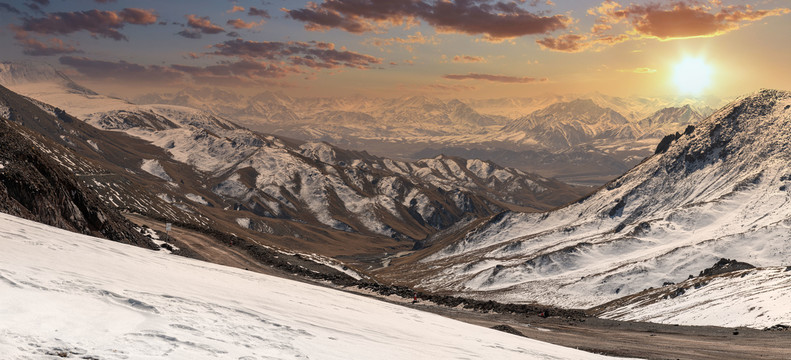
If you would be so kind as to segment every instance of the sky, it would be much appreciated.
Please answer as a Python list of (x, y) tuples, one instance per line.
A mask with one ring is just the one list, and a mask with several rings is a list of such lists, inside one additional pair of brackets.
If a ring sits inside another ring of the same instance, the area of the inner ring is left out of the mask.
[(86, 87), (115, 96), (130, 97), (148, 93), (171, 92), (187, 87), (218, 87), (247, 94), (273, 90), (293, 96), (339, 96), (358, 95), (392, 97), (418, 94), (449, 98), (527, 97), (549, 94), (578, 94), (594, 92), (617, 96), (646, 96), (729, 97), (765, 88), (791, 90), (791, 48), (788, 43), (791, 32), (791, 0), (725, 1), (721, 0), (635, 1), (486, 0), (317, 0), (312, 2), (289, 0), (185, 0), (0, 0), (0, 61), (33, 61), (50, 63)]

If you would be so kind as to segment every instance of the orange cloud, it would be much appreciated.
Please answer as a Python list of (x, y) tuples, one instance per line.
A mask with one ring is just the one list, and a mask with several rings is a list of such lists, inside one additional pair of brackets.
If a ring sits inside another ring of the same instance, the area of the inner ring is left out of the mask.
[(233, 5), (233, 7), (229, 10), (225, 12), (229, 13), (241, 12), (245, 11), (245, 8), (237, 5)]
[(415, 34), (409, 35), (405, 38), (400, 38), (396, 37), (390, 38), (369, 38), (364, 41), (363, 40), (363, 44), (369, 45), (380, 46), (378, 47), (390, 46), (394, 44), (439, 44), (438, 40), (434, 36), (428, 37), (424, 36), (421, 32), (416, 32)]
[(485, 58), (477, 56), (462, 55), (458, 55), (453, 57), (453, 62), (462, 63), (483, 63), (487, 62)]
[(67, 45), (61, 40), (57, 38), (50, 38), (47, 43), (43, 42), (31, 37), (29, 33), (14, 25), (9, 25), (10, 29), (15, 32), (14, 38), (23, 48), (23, 54), (31, 56), (47, 56), (72, 53), (81, 53), (82, 51), (75, 48), (73, 46)]
[(631, 4), (625, 7), (612, 0), (606, 0), (598, 6), (587, 11), (588, 15), (597, 16), (596, 21), (588, 34), (565, 34), (554, 37), (545, 37), (536, 41), (542, 49), (571, 53), (591, 50), (596, 51), (631, 39), (650, 38), (662, 40), (717, 36), (738, 29), (746, 23), (757, 21), (770, 16), (778, 16), (791, 13), (791, 8), (778, 8), (766, 10), (758, 10), (750, 5), (737, 5), (723, 6), (719, 0), (704, 2), (696, 0), (683, 0), (671, 2), (653, 3), (645, 5)]
[(719, 1), (701, 4), (690, 0), (674, 2), (669, 5), (663, 4), (638, 5), (632, 4), (625, 8), (613, 1), (606, 1), (596, 8), (589, 10), (589, 14), (599, 15), (598, 24), (611, 24), (624, 23), (629, 25), (633, 31), (644, 37), (654, 38), (664, 40), (716, 36), (738, 29), (746, 22), (752, 22), (771, 16), (777, 16), (790, 13), (791, 9), (785, 8), (778, 8), (767, 10), (756, 10), (750, 5), (732, 5), (723, 7)]
[(566, 34), (555, 37), (546, 37), (535, 41), (542, 49), (546, 49), (554, 51), (572, 53), (584, 51), (592, 48), (601, 49), (602, 47), (609, 46), (625, 41), (629, 39), (628, 35), (623, 34), (615, 36), (611, 35), (588, 35)]
[(203, 33), (210, 34), (215, 34), (226, 31), (221, 27), (210, 22), (209, 16), (199, 17), (193, 14), (190, 14), (186, 16), (188, 21), (187, 24), (190, 27), (198, 30)]
[(227, 21), (227, 24), (237, 29), (249, 29), (263, 24), (263, 22), (259, 23), (255, 22), (244, 22), (243, 20), (239, 19), (232, 19)]

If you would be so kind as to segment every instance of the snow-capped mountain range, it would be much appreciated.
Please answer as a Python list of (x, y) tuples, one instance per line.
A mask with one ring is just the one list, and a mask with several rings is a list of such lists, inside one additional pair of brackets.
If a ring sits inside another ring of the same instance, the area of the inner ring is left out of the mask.
[[(791, 226), (791, 175), (788, 170), (791, 163), (791, 92), (764, 90), (733, 102), (682, 133), (669, 136), (656, 148), (656, 154), (587, 198), (558, 210), (541, 214), (505, 213), (477, 226), (457, 241), (423, 252), (418, 260), (388, 268), (393, 279), (411, 275), (417, 285), (430, 290), (447, 290), (510, 302), (547, 302), (562, 306), (588, 308), (647, 289), (683, 281), (723, 258), (733, 258), (761, 267), (789, 265), (791, 261), (791, 241), (787, 235)], [(742, 317), (750, 309), (755, 315), (765, 312), (764, 321), (748, 322), (753, 326), (772, 326), (766, 322), (788, 318), (776, 312), (783, 308), (768, 306), (761, 297), (724, 297), (741, 310), (732, 313)], [(763, 274), (774, 283), (786, 281), (791, 274), (769, 270)], [(718, 312), (712, 302), (695, 300), (694, 311)], [(677, 301), (711, 290), (688, 289)], [(725, 313), (720, 324), (738, 323)], [(633, 318), (652, 318), (644, 314)]]
[[(26, 78), (23, 71), (7, 72), (16, 65), (6, 64), (0, 74), (14, 79), (12, 88), (36, 100), (32, 103), (4, 89), (3, 93), (16, 100), (2, 103), (0, 114), (40, 132), (66, 147), (106, 164), (125, 180), (118, 182), (114, 176), (92, 175), (90, 181), (117, 208), (152, 214), (172, 220), (186, 221), (200, 227), (223, 222), (233, 232), (248, 230), (276, 238), (281, 244), (296, 241), (318, 246), (317, 236), (340, 243), (349, 234), (356, 234), (357, 240), (388, 238), (379, 248), (394, 247), (392, 240), (411, 240), (397, 246), (405, 247), (463, 219), (487, 216), (506, 209), (546, 210), (572, 200), (587, 192), (587, 188), (569, 186), (561, 182), (481, 160), (441, 157), (405, 162), (372, 156), (364, 152), (347, 151), (321, 142), (303, 142), (251, 131), (221, 117), (196, 109), (174, 105), (137, 105), (93, 93), (71, 91), (66, 78), (57, 73)], [(125, 191), (118, 186), (141, 183), (153, 196), (129, 196), (142, 187), (131, 185)], [(348, 245), (348, 253), (361, 249)], [(332, 229), (331, 235), (320, 229)]]
[[(424, 96), (408, 96), (396, 98), (373, 98), (361, 96), (334, 98), (296, 98), (273, 92), (265, 92), (251, 96), (245, 96), (218, 89), (183, 89), (175, 94), (147, 94), (132, 101), (143, 104), (172, 104), (193, 107), (234, 119), (251, 128), (308, 141), (323, 141), (349, 148), (415, 160), (425, 155), (453, 154), (464, 148), (476, 158), (486, 159), (536, 173), (551, 168), (550, 176), (563, 176), (578, 180), (590, 177), (589, 172), (595, 171), (599, 181), (617, 176), (650, 154), (651, 148), (663, 135), (675, 132), (711, 113), (721, 102), (715, 99), (620, 98), (598, 94), (481, 100), (475, 99), (455, 99), (445, 100)], [(548, 160), (549, 154), (571, 153), (575, 155), (559, 163)], [(610, 158), (596, 167), (577, 172), (594, 158)], [(502, 151), (521, 152), (520, 161), (509, 161)], [(685, 112), (669, 122), (661, 121), (673, 112)], [(544, 156), (531, 156), (526, 152), (545, 152)]]

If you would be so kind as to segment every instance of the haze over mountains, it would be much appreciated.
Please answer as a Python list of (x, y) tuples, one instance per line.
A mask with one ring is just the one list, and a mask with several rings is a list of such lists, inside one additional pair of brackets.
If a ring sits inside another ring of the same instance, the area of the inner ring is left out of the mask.
[(648, 155), (655, 144), (665, 134), (678, 131), (688, 124), (701, 120), (722, 103), (720, 99), (697, 99), (620, 98), (597, 94), (494, 99), (454, 99), (446, 100), (424, 96), (412, 96), (396, 98), (373, 98), (361, 96), (334, 98), (296, 98), (273, 92), (264, 92), (248, 97), (217, 89), (197, 88), (184, 90), (171, 94), (149, 94), (132, 100), (144, 104), (172, 104), (199, 108), (212, 113), (236, 119), (248, 127), (308, 141), (324, 141), (344, 147), (409, 160), (435, 156), (440, 154), (492, 160), (497, 163), (581, 183), (600, 184), (624, 172)]

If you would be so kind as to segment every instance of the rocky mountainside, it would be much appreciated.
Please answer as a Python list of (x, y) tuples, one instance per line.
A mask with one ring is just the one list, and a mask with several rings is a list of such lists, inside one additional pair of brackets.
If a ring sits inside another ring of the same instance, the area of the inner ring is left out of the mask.
[[(573, 197), (576, 189), (561, 183), (512, 169), (503, 169), (489, 163), (461, 160), (428, 159), (410, 164), (374, 157), (367, 154), (341, 150), (325, 143), (304, 143), (252, 132), (220, 118), (192, 109), (166, 105), (148, 105), (83, 115), (87, 122), (101, 129), (121, 132), (147, 141), (165, 151), (172, 160), (191, 167), (208, 177), (212, 194), (234, 204), (236, 210), (244, 209), (262, 217), (292, 219), (321, 224), (342, 231), (362, 232), (394, 237), (421, 238), (432, 231), (452, 225), (466, 215), (484, 216), (512, 205), (538, 209), (560, 205), (557, 194), (549, 194), (549, 188)], [(153, 158), (144, 169), (168, 182), (179, 177), (153, 162), (163, 162), (163, 158)]]
[[(683, 133), (667, 137), (666, 146), (657, 148), (655, 155), (585, 199), (561, 209), (541, 214), (503, 213), (459, 236), (457, 241), (440, 243), (415, 257), (385, 270), (395, 279), (411, 278), (421, 287), (434, 290), (442, 289), (506, 301), (529, 302), (535, 301), (570, 307), (591, 307), (649, 288), (682, 281), (692, 274), (697, 274), (722, 258), (731, 258), (761, 267), (788, 265), (791, 261), (791, 241), (787, 236), (791, 222), (791, 176), (788, 170), (791, 163), (791, 92), (764, 90), (735, 101)], [(731, 300), (749, 303), (750, 297)]]
[[(15, 107), (13, 113), (5, 106), (9, 104), (7, 89), (0, 87), (0, 134), (0, 210), (6, 213), (80, 233), (103, 237), (116, 241), (154, 249), (159, 249), (157, 245), (133, 229), (133, 225), (117, 212), (117, 210), (107, 205), (96, 192), (76, 177), (73, 171), (77, 165), (70, 161), (69, 150), (34, 132), (23, 125), (26, 112)], [(82, 162), (81, 166), (90, 168), (90, 163)]]

